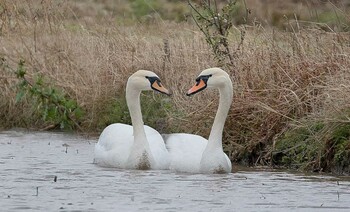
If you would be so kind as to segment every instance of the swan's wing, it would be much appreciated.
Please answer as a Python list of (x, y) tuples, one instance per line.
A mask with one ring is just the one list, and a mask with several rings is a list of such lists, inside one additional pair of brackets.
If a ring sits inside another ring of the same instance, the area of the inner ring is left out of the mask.
[(161, 134), (162, 137), (165, 143), (166, 143), (166, 142), (168, 139), (172, 134)]
[(231, 161), (227, 155), (228, 154), (224, 153), (225, 155), (226, 160), (229, 167), (229, 172), (232, 172), (232, 165)]
[(167, 150), (163, 139), (159, 132), (152, 128), (146, 125), (144, 127), (148, 142), (153, 156), (155, 161), (156, 161), (156, 165), (155, 169), (168, 169), (170, 164), (170, 156), (168, 150)]
[(124, 124), (116, 123), (118, 124), (112, 124), (106, 127), (101, 134), (99, 138), (98, 142), (95, 146), (94, 153), (94, 163), (95, 163), (101, 166), (111, 167), (124, 168), (127, 160), (129, 156), (130, 150), (133, 143), (133, 131), (132, 126)]
[[(105, 128), (101, 134), (98, 142), (95, 146), (94, 159), (94, 163), (95, 163), (101, 166), (112, 167), (125, 168), (134, 141), (133, 130), (132, 126), (124, 124), (116, 123), (118, 124), (112, 124)], [(154, 129), (150, 127), (145, 125), (144, 127), (148, 142), (153, 156), (156, 163), (155, 169), (169, 169), (170, 159), (169, 154), (166, 148), (163, 140), (160, 134)]]
[(113, 149), (115, 149), (115, 146), (125, 145), (126, 142), (131, 143), (128, 141), (133, 140), (133, 130), (132, 126), (124, 124), (119, 123), (115, 123), (108, 126), (104, 129), (99, 138), (98, 143), (100, 145), (104, 147), (106, 151)]
[(199, 171), (200, 163), (202, 156), (202, 154), (207, 144), (207, 140), (201, 136), (189, 134), (178, 133), (176, 134), (170, 134), (162, 135), (165, 139), (166, 147), (170, 154), (171, 161), (170, 165), (170, 169), (182, 172), (189, 172), (196, 173)]
[(149, 135), (155, 134), (160, 135), (158, 131), (151, 127), (147, 125), (144, 125), (145, 132), (148, 136)]

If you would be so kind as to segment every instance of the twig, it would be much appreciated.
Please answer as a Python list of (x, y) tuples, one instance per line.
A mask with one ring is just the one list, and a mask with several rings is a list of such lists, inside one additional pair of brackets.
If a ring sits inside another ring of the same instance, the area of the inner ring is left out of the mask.
[(200, 17), (209, 22), (211, 20), (209, 20), (202, 15), (193, 5), (190, 0), (188, 0), (188, 3), (189, 5)]

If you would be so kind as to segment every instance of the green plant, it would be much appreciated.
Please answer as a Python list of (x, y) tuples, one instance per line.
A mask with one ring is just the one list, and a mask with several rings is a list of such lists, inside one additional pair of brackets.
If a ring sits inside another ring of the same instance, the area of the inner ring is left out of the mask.
[(131, 3), (131, 7), (133, 11), (133, 14), (137, 17), (135, 18), (140, 18), (144, 16), (148, 15), (155, 12), (159, 9), (160, 5), (158, 1), (156, 0), (151, 0), (147, 1), (143, 0), (132, 0)]
[[(229, 33), (233, 25), (234, 17), (237, 12), (237, 8), (236, 1), (230, 0), (219, 10), (218, 4), (216, 0), (213, 1), (209, 0), (202, 0), (200, 5), (195, 5), (188, 1), (189, 5), (193, 11), (192, 13), (192, 17), (198, 27), (205, 36), (207, 42), (212, 49), (215, 56), (220, 64), (227, 64), (227, 62), (229, 66), (234, 66), (234, 56), (231, 51), (229, 47), (230, 45), (228, 39)], [(241, 44), (244, 39), (244, 31), (241, 32), (242, 37)]]
[(118, 123), (131, 124), (131, 118), (128, 109), (126, 101), (125, 96), (122, 92), (120, 95), (118, 95), (116, 99), (110, 99), (109, 101), (105, 103), (105, 107), (102, 107), (100, 113), (97, 123), (98, 128), (102, 130), (103, 129), (107, 126), (113, 123)]
[(154, 94), (152, 90), (151, 92), (144, 92), (141, 96), (141, 104), (143, 117), (145, 124), (146, 124), (158, 130), (158, 131), (162, 132), (166, 131), (168, 127), (167, 120), (168, 116), (168, 112), (173, 110), (172, 105), (168, 98), (165, 98), (164, 95), (160, 94)]
[(334, 162), (338, 168), (345, 169), (347, 166), (349, 170), (350, 164), (350, 142), (349, 138), (347, 138), (338, 143), (335, 148), (336, 152), (334, 156)]
[(328, 122), (324, 123), (319, 121), (315, 122), (304, 123), (304, 126), (287, 130), (276, 143), (275, 150), (273, 153), (273, 159), (275, 164), (294, 168), (309, 169), (317, 171), (334, 171), (338, 169), (338, 172), (349, 169), (350, 165), (349, 161), (350, 157), (350, 124), (345, 122), (346, 123)]
[(331, 142), (334, 149), (334, 157), (332, 154), (333, 160), (333, 162), (336, 167), (341, 167), (339, 168), (343, 169), (347, 167), (350, 167), (350, 160), (349, 162), (350, 156), (350, 124), (346, 123), (343, 123), (335, 128), (334, 132), (332, 134)]
[[(169, 111), (174, 112), (173, 106), (172, 105), (168, 98), (164, 98), (163, 94), (154, 94), (152, 90), (151, 92), (142, 92), (140, 98), (142, 114), (142, 117), (145, 125), (148, 125), (162, 132), (169, 130), (168, 124), (167, 120)], [(109, 125), (109, 124), (116, 123), (132, 124), (130, 115), (129, 110), (127, 106), (125, 94), (123, 93), (116, 98), (105, 104), (107, 105), (101, 113), (101, 115), (98, 121), (98, 128), (102, 129)]]
[(333, 11), (324, 11), (319, 14), (318, 13), (317, 20), (318, 22), (326, 24), (327, 27), (324, 27), (324, 28), (329, 30), (329, 26), (331, 28), (335, 28), (335, 25), (338, 29), (336, 30), (343, 31), (348, 31), (350, 26), (349, 27), (349, 23), (350, 19), (346, 17), (346, 15), (344, 11), (340, 11), (339, 13), (335, 10)]
[(62, 129), (80, 129), (79, 122), (83, 115), (83, 111), (76, 101), (72, 99), (67, 95), (60, 89), (54, 87), (45, 82), (43, 75), (37, 75), (34, 83), (30, 82), (26, 77), (25, 62), (21, 59), (15, 72), (16, 76), (19, 80), (19, 83), (17, 84), (18, 92), (16, 96), (16, 102), (23, 100), (25, 96), (29, 95), (32, 98), (28, 98), (32, 104), (34, 109), (38, 110), (44, 121), (46, 121), (53, 125), (54, 127), (58, 126)]
[[(317, 139), (317, 135), (322, 131), (325, 126), (323, 123), (309, 123), (308, 122), (309, 126), (303, 126), (296, 128), (291, 129), (286, 131), (276, 143), (275, 150), (273, 153), (273, 159), (276, 165), (281, 165), (296, 168), (309, 168), (313, 165), (320, 160), (320, 157), (323, 150), (323, 144)], [(319, 169), (319, 167), (311, 167), (315, 169)]]

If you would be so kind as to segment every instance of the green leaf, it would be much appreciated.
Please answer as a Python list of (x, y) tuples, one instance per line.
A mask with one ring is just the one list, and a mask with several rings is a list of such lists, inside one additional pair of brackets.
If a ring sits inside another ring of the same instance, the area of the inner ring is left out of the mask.
[(73, 129), (75, 125), (83, 115), (83, 111), (75, 100), (66, 95), (63, 89), (57, 88), (46, 82), (45, 81), (45, 77), (41, 75), (34, 76), (35, 81), (32, 85), (24, 77), (26, 73), (23, 60), (21, 59), (15, 72), (16, 75), (19, 79), (19, 83), (17, 84), (18, 92), (15, 97), (17, 102), (21, 101), (27, 93), (33, 98), (28, 98), (30, 104), (32, 104), (32, 110), (36, 110), (42, 117), (44, 121), (54, 122), (55, 124), (59, 124), (62, 129)]
[(15, 102), (17, 103), (22, 100), (23, 96), (25, 95), (25, 91), (21, 90), (17, 93)]
[(68, 99), (65, 103), (65, 107), (71, 111), (73, 111), (70, 109), (75, 109), (77, 104), (76, 103), (74, 100), (69, 99), (69, 101)]
[(55, 120), (57, 116), (58, 112), (57, 107), (49, 107), (47, 111), (47, 119), (45, 120)]
[(78, 119), (82, 118), (84, 114), (83, 110), (79, 107), (78, 107), (74, 110), (74, 114), (77, 119)]
[(35, 83), (36, 84), (39, 86), (43, 86), (44, 80), (43, 81), (43, 76), (42, 75), (38, 75), (38, 76)]
[(47, 120), (48, 114), (48, 109), (47, 104), (44, 108), (43, 115), (43, 120)]
[(24, 62), (25, 64), (24, 60), (20, 60), (20, 63), (19, 61), (17, 69), (15, 73), (18, 79), (19, 78), (24, 78), (24, 76), (26, 73), (24, 66)]

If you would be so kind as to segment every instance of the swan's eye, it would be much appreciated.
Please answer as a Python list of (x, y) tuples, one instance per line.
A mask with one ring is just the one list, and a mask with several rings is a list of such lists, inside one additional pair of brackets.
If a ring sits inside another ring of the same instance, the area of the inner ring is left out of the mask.
[(196, 80), (197, 83), (195, 84), (198, 86), (200, 82), (200, 80), (202, 80), (206, 83), (211, 76), (212, 78), (212, 74), (208, 74), (210, 75), (203, 75), (199, 76)]
[(156, 80), (157, 84), (160, 84), (161, 81), (160, 80), (158, 77), (153, 76), (149, 77), (151, 76), (145, 76), (145, 78), (149, 80), (151, 84), (152, 85)]
[(197, 77), (199, 78), (196, 78), (195, 82), (196, 80), (196, 86), (198, 86), (200, 82), (201, 77)]

